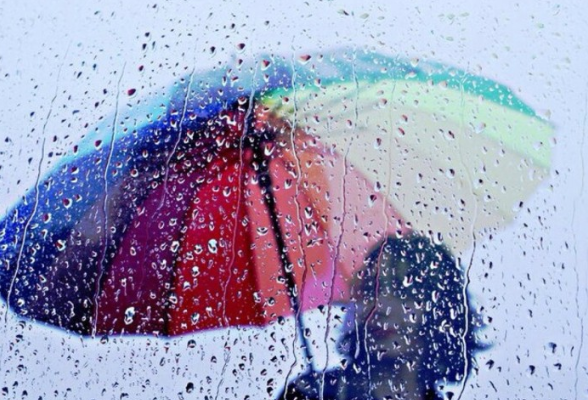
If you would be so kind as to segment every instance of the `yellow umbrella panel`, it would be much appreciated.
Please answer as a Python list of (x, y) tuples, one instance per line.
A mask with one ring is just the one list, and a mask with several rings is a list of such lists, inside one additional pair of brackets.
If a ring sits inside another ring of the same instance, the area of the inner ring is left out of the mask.
[(341, 58), (316, 57), (314, 64), (309, 63), (298, 69), (300, 77), (291, 87), (269, 92), (262, 97), (263, 104), (279, 116), (320, 139), (323, 144), (345, 155), (348, 164), (362, 173), (373, 182), (375, 188), (386, 196), (414, 229), (443, 240), (456, 250), (463, 250), (471, 244), (473, 233), (489, 228), (496, 228), (511, 221), (520, 205), (548, 175), (551, 152), (550, 142), (554, 127), (537, 116), (533, 110), (513, 95), (509, 89), (495, 82), (438, 64), (410, 63), (372, 54), (356, 54), (341, 63)]

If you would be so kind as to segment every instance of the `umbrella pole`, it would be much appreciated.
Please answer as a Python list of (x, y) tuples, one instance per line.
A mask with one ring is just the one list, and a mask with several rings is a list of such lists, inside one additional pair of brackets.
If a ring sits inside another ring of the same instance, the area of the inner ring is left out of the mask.
[(305, 326), (302, 317), (300, 300), (297, 290), (292, 267), (293, 265), (288, 255), (287, 249), (279, 222), (272, 181), (269, 169), (269, 158), (264, 157), (261, 144), (255, 146), (254, 154), (260, 164), (258, 171), (258, 179), (264, 201), (268, 210), (277, 247), (280, 257), (282, 271), (286, 281), (287, 291), (296, 320), (297, 329), (301, 339), (304, 356), (306, 360), (306, 370), (312, 370), (312, 355), (310, 351), (310, 344), (308, 339), (305, 335)]

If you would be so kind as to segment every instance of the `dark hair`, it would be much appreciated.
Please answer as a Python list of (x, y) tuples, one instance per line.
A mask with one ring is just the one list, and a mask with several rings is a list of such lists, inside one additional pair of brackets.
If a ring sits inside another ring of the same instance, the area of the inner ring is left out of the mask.
[[(370, 332), (367, 324), (379, 302), (390, 296), (402, 302), (404, 311), (419, 310), (422, 320), (411, 325), (410, 337), (418, 339), (409, 344), (400, 345), (396, 351), (400, 354), (395, 368), (402, 368), (401, 364), (410, 362), (411, 356), (418, 352), (419, 362), (411, 367), (416, 369), (420, 388), (430, 396), (435, 392), (435, 385), (437, 381), (460, 382), (467, 377), (473, 367), (474, 353), (486, 347), (476, 342), (475, 333), (480, 326), (480, 317), (472, 308), (470, 297), (465, 288), (464, 270), (446, 247), (433, 243), (427, 238), (413, 234), (405, 237), (388, 237), (373, 249), (365, 259), (363, 268), (356, 274), (351, 291), (354, 308), (346, 320), (345, 332), (340, 343), (343, 352), (360, 359), (365, 356), (370, 342)], [(379, 362), (370, 360), (371, 364)]]

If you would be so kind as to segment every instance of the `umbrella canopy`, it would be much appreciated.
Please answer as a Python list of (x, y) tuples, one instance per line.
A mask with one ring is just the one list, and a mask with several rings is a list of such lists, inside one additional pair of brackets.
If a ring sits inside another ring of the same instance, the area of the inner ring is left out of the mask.
[(414, 227), (440, 233), (458, 242), (465, 232), (505, 222), (512, 216), (512, 205), (528, 195), (548, 170), (550, 127), (502, 85), (435, 64), (417, 65), (378, 55), (339, 52), (322, 56), (303, 56), (296, 60), (262, 56), (254, 62), (190, 77), (177, 83), (168, 99), (141, 113), (115, 117), (111, 127), (96, 130), (9, 211), (2, 222), (0, 293), (16, 313), (84, 334), (149, 333), (176, 335), (212, 328), (240, 325), (262, 325), (279, 318), (348, 298), (348, 280), (361, 265), (368, 250), (390, 234), (404, 235)]

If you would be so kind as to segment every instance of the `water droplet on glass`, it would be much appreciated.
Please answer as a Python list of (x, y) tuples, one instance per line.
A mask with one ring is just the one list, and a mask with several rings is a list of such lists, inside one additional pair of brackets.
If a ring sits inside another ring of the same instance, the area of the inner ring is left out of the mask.
[(59, 251), (64, 251), (66, 248), (66, 241), (64, 240), (59, 240), (56, 242), (56, 246), (58, 250)]
[(124, 318), (124, 322), (128, 325), (132, 323), (136, 312), (134, 307), (129, 307), (125, 310)]
[(402, 283), (404, 287), (410, 287), (413, 283), (413, 279), (412, 275), (409, 275), (405, 276)]
[(311, 56), (307, 54), (305, 55), (301, 55), (299, 58), (299, 62), (304, 65), (305, 64), (311, 59)]
[(208, 251), (213, 254), (216, 254), (218, 251), (218, 246), (217, 248), (218, 243), (216, 239), (210, 239), (208, 242)]
[(264, 147), (264, 154), (265, 156), (269, 156), (274, 152), (275, 148), (275, 147), (273, 143), (267, 143)]

